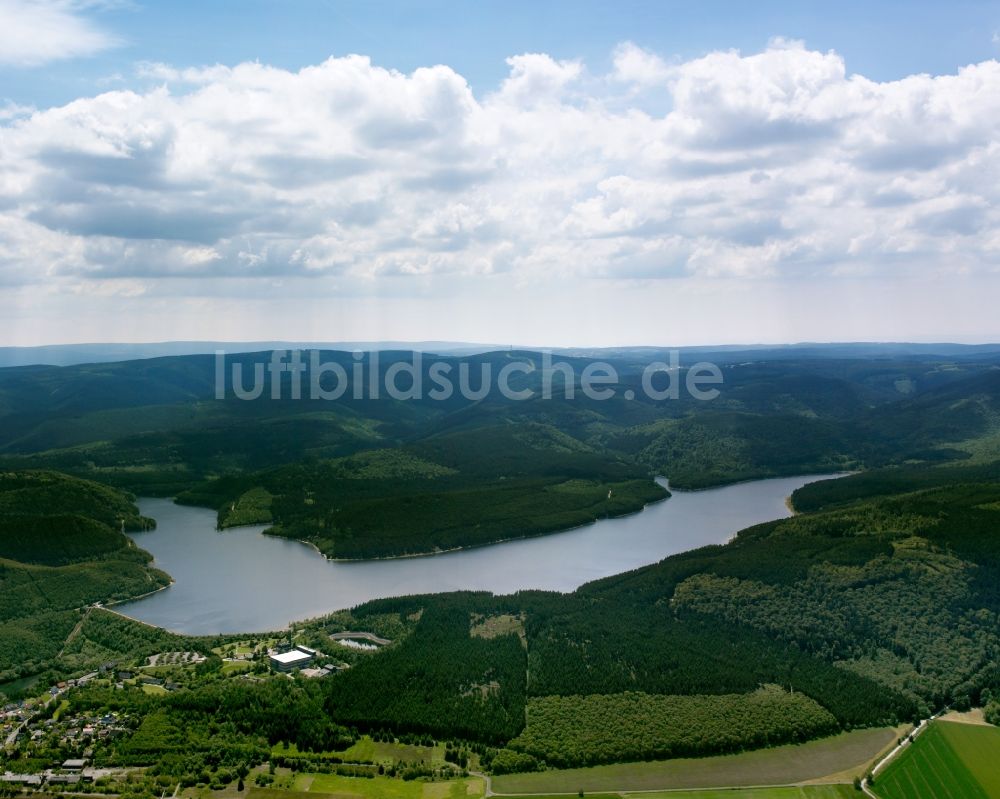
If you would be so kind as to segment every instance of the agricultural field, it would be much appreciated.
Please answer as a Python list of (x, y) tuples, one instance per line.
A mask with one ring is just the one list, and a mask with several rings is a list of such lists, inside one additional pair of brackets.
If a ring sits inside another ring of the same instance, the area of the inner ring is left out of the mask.
[(860, 795), (852, 785), (834, 784), (836, 785), (819, 785), (776, 787), (765, 787), (740, 790), (727, 789), (688, 791), (671, 791), (660, 793), (625, 794), (626, 799), (857, 799)]
[[(582, 790), (586, 792), (671, 791), (670, 798), (677, 795), (670, 789), (716, 788), (722, 786), (786, 785), (815, 780), (853, 770), (860, 775), (875, 756), (896, 738), (897, 731), (888, 727), (854, 731), (798, 745), (777, 747), (724, 756), (617, 764), (578, 769), (554, 770), (536, 773), (498, 776), (492, 779), (492, 790), (499, 794), (572, 793)], [(727, 797), (736, 795), (729, 790)]]
[(484, 794), (483, 779), (477, 778), (430, 782), (377, 777), (369, 779), (328, 774), (301, 774), (296, 777), (291, 791), (251, 788), (247, 799), (320, 799), (330, 795), (345, 799), (465, 799), (480, 799)]
[(923, 734), (876, 778), (873, 788), (876, 794), (885, 799), (908, 799), (917, 795), (923, 799), (989, 799), (1000, 795), (1000, 770), (996, 766), (1000, 753), (1000, 729), (991, 726), (941, 721), (936, 721)]

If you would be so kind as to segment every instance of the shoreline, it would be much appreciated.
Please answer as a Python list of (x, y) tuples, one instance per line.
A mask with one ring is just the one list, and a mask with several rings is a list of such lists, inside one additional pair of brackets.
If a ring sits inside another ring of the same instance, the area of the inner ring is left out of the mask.
[[(428, 558), (434, 555), (445, 555), (466, 550), (471, 551), (518, 541), (526, 543), (536, 539), (540, 539), (564, 533), (568, 535), (593, 526), (601, 522), (606, 522), (631, 517), (635, 517), (654, 506), (660, 506), (672, 496), (687, 493), (682, 490), (646, 502), (627, 512), (611, 516), (590, 519), (585, 522), (563, 529), (518, 536), (497, 541), (479, 543), (437, 551), (413, 554), (397, 555), (375, 558), (336, 558), (325, 555), (314, 542), (290, 537), (268, 535), (269, 538), (284, 538), (288, 541), (294, 541), (296, 545), (304, 545), (312, 549), (313, 553), (322, 557), (324, 563), (349, 565), (353, 563), (361, 564), (372, 561), (409, 560), (419, 558)], [(351, 607), (352, 601), (334, 603), (324, 603), (324, 607), (313, 607), (300, 614), (294, 613), (284, 615), (284, 619), (273, 619), (268, 625), (269, 629), (285, 629), (294, 621), (288, 621), (289, 616), (307, 618), (331, 612), (339, 607)], [(138, 603), (144, 598), (158, 593), (175, 584), (175, 580), (170, 575), (170, 582), (146, 593), (141, 597), (135, 597), (113, 603), (113, 608), (123, 608), (131, 602)], [(787, 507), (787, 497), (783, 497), (784, 492), (771, 491), (776, 495), (777, 502), (774, 515), (767, 518), (786, 518), (791, 514)], [(833, 478), (833, 475), (817, 475), (813, 474), (746, 482), (767, 482), (774, 479), (797, 479), (801, 484), (815, 479)], [(669, 482), (659, 475), (654, 478), (660, 487), (669, 488)], [(587, 575), (586, 579), (582, 579), (578, 584), (583, 584), (598, 579), (602, 579), (600, 575)], [(182, 623), (179, 619), (173, 618), (166, 626), (154, 625), (174, 632), (178, 630), (171, 630), (171, 622), (175, 624)], [(657, 562), (660, 558), (654, 558), (633, 567), (628, 567), (623, 570), (628, 571), (632, 568), (638, 568), (649, 563)], [(383, 596), (395, 596), (398, 592), (394, 590), (388, 590), (371, 598)], [(266, 527), (262, 525), (240, 525), (244, 527), (256, 527), (262, 534), (266, 534)], [(731, 541), (731, 537), (727, 540), (714, 539), (714, 544), (723, 546)], [(128, 618), (135, 618), (126, 612), (116, 609), (112, 611)], [(442, 588), (430, 588), (427, 593), (439, 593)], [(205, 534), (216, 531), (206, 524)], [(730, 537), (740, 531), (729, 527)], [(562, 588), (562, 592), (572, 592), (575, 588)], [(554, 545), (557, 550), (564, 542), (557, 542)], [(244, 624), (237, 632), (247, 632)], [(671, 550), (671, 554), (680, 554), (685, 549), (679, 551)], [(212, 629), (211, 634), (218, 634), (219, 630)], [(746, 525), (734, 525), (737, 529)], [(785, 504), (781, 503), (782, 497), (786, 500)], [(570, 544), (572, 550), (572, 539), (568, 539)], [(402, 593), (412, 593), (410, 590)], [(167, 498), (159, 498), (160, 501)], [(309, 553), (310, 558), (314, 555)]]
[[(289, 537), (269, 532), (274, 527), (273, 523), (254, 522), (215, 529), (220, 533), (247, 528), (260, 527), (262, 535), (296, 542), (309, 547), (328, 562), (345, 564), (425, 558), (451, 554), (569, 532), (591, 526), (604, 519), (623, 518), (643, 512), (648, 506), (669, 500), (673, 492), (691, 494), (764, 481), (797, 478), (836, 479), (858, 473), (855, 471), (844, 472), (777, 475), (762, 477), (753, 477), (696, 488), (673, 487), (668, 477), (656, 474), (654, 481), (669, 492), (666, 497), (642, 504), (640, 508), (620, 514), (595, 518), (569, 527), (548, 531), (499, 539), (487, 542), (467, 544), (450, 548), (411, 553), (368, 557), (336, 557), (325, 554), (314, 542), (305, 539)], [(790, 516), (798, 515), (789, 496), (785, 497), (784, 504)], [(212, 509), (204, 506), (189, 507), (204, 507), (207, 511)], [(170, 497), (177, 505), (176, 497)]]
[[(542, 532), (499, 539), (487, 542), (468, 544), (445, 549), (432, 550), (423, 552), (368, 557), (348, 558), (332, 557), (326, 554), (312, 541), (269, 532), (274, 527), (273, 523), (257, 522), (230, 526), (222, 528), (216, 527), (216, 531), (220, 533), (247, 528), (260, 527), (262, 535), (297, 542), (309, 547), (326, 560), (333, 563), (359, 563), (433, 557), (525, 540), (569, 532), (591, 526), (604, 519), (612, 519), (623, 518), (643, 512), (649, 506), (669, 500), (672, 492), (667, 478), (657, 474), (653, 481), (669, 492), (664, 497), (644, 503), (641, 507), (623, 513), (598, 517), (569, 527)], [(212, 510), (203, 506), (193, 506), (175, 502), (177, 497), (170, 497), (171, 501), (185, 507), (201, 507)], [(744, 482), (755, 482), (753, 479)]]
[(291, 538), (263, 531), (264, 535), (296, 541), (313, 549), (328, 562), (345, 564), (427, 558), (478, 549), (553, 535), (563, 534), (591, 526), (602, 520), (624, 518), (641, 513), (649, 506), (670, 500), (670, 493), (660, 499), (644, 503), (642, 507), (620, 514), (599, 517), (573, 526), (549, 531), (506, 538), (487, 542), (468, 544), (450, 548), (414, 553), (356, 558), (340, 558), (327, 556), (312, 542), (302, 539)]
[(171, 577), (169, 583), (137, 596), (126, 599), (109, 601), (109, 602), (96, 603), (91, 607), (100, 607), (106, 609), (110, 609), (117, 606), (141, 600), (154, 595), (171, 587), (177, 582)]
[(714, 490), (752, 483), (773, 480), (796, 478), (807, 478), (814, 477), (824, 479), (837, 479), (859, 473), (858, 471), (845, 471), (828, 473), (821, 472), (802, 474), (793, 474), (753, 477), (737, 480), (724, 482), (707, 486), (695, 488), (671, 487), (668, 490), (686, 493), (695, 493)]

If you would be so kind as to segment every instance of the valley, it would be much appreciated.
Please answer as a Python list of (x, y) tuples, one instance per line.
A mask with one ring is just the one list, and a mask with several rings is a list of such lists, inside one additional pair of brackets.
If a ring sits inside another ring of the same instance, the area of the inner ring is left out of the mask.
[(313, 548), (281, 536), (265, 535), (266, 524), (216, 531), (214, 515), (206, 509), (176, 504), (164, 499), (138, 499), (141, 512), (158, 520), (156, 530), (133, 534), (135, 542), (154, 556), (154, 565), (170, 574), (174, 581), (168, 589), (116, 608), (127, 615), (185, 634), (253, 632), (282, 628), (291, 621), (320, 616), (334, 608), (348, 608), (380, 597), (463, 590), (508, 594), (529, 589), (570, 592), (587, 582), (653, 563), (669, 555), (710, 544), (724, 543), (738, 529), (788, 514), (783, 500), (807, 481), (814, 478), (776, 478), (697, 492), (674, 491), (669, 497), (629, 516), (603, 519), (567, 531), (428, 556), (344, 562), (328, 560)]
[(362, 0), (165, 2), (161, 0), (0, 0), (0, 799), (1000, 799), (1000, 87), (1000, 2), (738, 2)]
[[(236, 794), (348, 793), (411, 794), (415, 790), (507, 795), (758, 787), (759, 795), (840, 796), (900, 736), (941, 708), (991, 707), (1000, 690), (1000, 550), (995, 536), (1000, 455), (994, 456), (997, 363), (979, 356), (968, 359), (784, 359), (731, 363), (718, 401), (593, 402), (579, 396), (510, 404), (499, 396), (442, 407), (384, 401), (313, 406), (212, 400), (205, 362), (193, 356), (102, 366), (0, 370), (6, 437), (0, 495), (4, 630), (0, 666), (7, 713), (5, 769), (12, 774), (68, 776), (53, 763), (83, 758), (106, 793), (145, 796), (163, 787), (193, 797)], [(272, 655), (294, 647), (310, 665), (291, 675), (271, 670)], [(34, 422), (27, 400), (43, 385), (48, 406)], [(637, 378), (627, 354), (617, 362), (622, 386)], [(92, 719), (115, 718), (103, 738)], [(503, 353), (460, 358), (511, 358)]]

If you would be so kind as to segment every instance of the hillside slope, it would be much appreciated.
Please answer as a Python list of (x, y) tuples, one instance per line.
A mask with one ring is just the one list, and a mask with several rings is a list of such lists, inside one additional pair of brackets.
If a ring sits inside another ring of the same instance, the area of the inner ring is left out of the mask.
[(0, 472), (0, 692), (4, 682), (35, 674), (51, 660), (80, 618), (80, 609), (97, 602), (117, 601), (135, 597), (169, 584), (168, 575), (150, 567), (151, 555), (136, 547), (121, 530), (148, 529), (154, 522), (141, 516), (130, 497), (106, 486), (51, 472)]
[[(330, 683), (328, 706), (335, 718), (370, 729), (388, 728), (460, 735), (491, 741), (509, 738), (496, 769), (530, 770), (545, 762), (571, 768), (629, 758), (716, 753), (807, 738), (832, 731), (913, 721), (946, 704), (971, 705), (1000, 690), (1000, 589), (999, 484), (993, 480), (968, 481), (968, 470), (927, 466), (875, 496), (861, 477), (844, 479), (836, 506), (749, 528), (727, 545), (706, 547), (581, 587), (570, 595), (526, 591), (506, 598), (483, 594), (449, 594), (379, 600), (352, 610), (352, 629), (365, 629), (391, 617), (410, 631), (401, 645), (366, 659)], [(493, 646), (525, 645), (526, 662), (518, 666), (517, 648), (496, 650), (496, 668), (464, 666), (486, 629)], [(428, 711), (435, 701), (477, 696), (476, 717), (453, 706), (447, 714)], [(317, 634), (338, 630), (344, 620), (335, 617), (308, 625)], [(681, 726), (666, 723), (657, 707), (684, 714)], [(717, 727), (720, 711), (740, 722)], [(414, 674), (434, 674), (433, 685), (414, 679)], [(612, 726), (601, 721), (610, 715), (623, 720)]]

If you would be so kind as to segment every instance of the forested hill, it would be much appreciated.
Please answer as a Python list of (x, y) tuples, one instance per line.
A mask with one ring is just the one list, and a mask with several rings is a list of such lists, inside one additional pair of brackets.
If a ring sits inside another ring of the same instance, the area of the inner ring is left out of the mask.
[(345, 724), (461, 735), (506, 744), (495, 767), (499, 771), (719, 752), (814, 737), (834, 730), (920, 719), (948, 704), (962, 709), (1000, 692), (1000, 536), (1000, 485), (992, 478), (1000, 464), (979, 472), (939, 467), (822, 483), (801, 490), (800, 498), (837, 493), (827, 508), (743, 530), (732, 543), (677, 555), (650, 566), (588, 584), (569, 595), (529, 592), (501, 598), (483, 594), (453, 594), (381, 600), (353, 609), (350, 622), (339, 616), (310, 625), (313, 633), (407, 625), (402, 643), (364, 661), (328, 684), (328, 712)]
[(273, 522), (270, 533), (312, 542), (327, 555), (341, 560), (427, 553), (552, 532), (643, 509), (645, 504), (667, 498), (668, 492), (652, 480), (649, 469), (634, 461), (591, 448), (547, 425), (526, 423), (461, 430), (391, 449), (373, 450), (342, 458), (281, 467), (264, 472), (218, 479), (181, 494), (179, 501), (219, 508), (220, 526)]
[[(995, 415), (1000, 385), (1000, 355), (984, 351), (962, 357), (901, 352), (893, 356), (845, 357), (858, 349), (824, 350), (824, 357), (793, 357), (802, 350), (758, 352), (695, 352), (682, 356), (681, 374), (698, 359), (717, 360), (724, 372), (718, 400), (699, 402), (683, 392), (678, 399), (653, 400), (642, 389), (642, 373), (648, 364), (671, 358), (664, 350), (613, 352), (605, 359), (619, 374), (612, 400), (590, 400), (576, 388), (574, 399), (566, 399), (561, 376), (546, 373), (542, 353), (510, 351), (422, 359), (422, 384), (429, 388), (431, 362), (468, 371), (476, 388), (484, 371), (492, 375), (492, 392), (466, 400), (457, 390), (451, 397), (396, 400), (384, 395), (354, 399), (353, 366), (378, 370), (374, 382), (383, 385), (387, 371), (414, 358), (411, 352), (381, 352), (374, 367), (370, 352), (359, 363), (349, 352), (322, 352), (318, 357), (343, 368), (348, 376), (345, 393), (336, 400), (291, 399), (287, 374), (275, 400), (268, 371), (258, 400), (215, 399), (215, 362), (210, 354), (64, 367), (0, 368), (0, 458), (12, 466), (56, 468), (142, 492), (172, 495), (211, 477), (260, 470), (311, 459), (336, 458), (371, 449), (394, 447), (462, 429), (526, 422), (550, 425), (589, 447), (628, 457), (671, 477), (677, 486), (694, 486), (843, 465), (875, 466), (910, 460), (937, 460), (972, 454), (975, 444), (996, 431)], [(510, 388), (532, 398), (520, 401), (503, 398), (495, 386), (500, 370), (517, 362), (528, 368), (510, 375)], [(270, 358), (267, 353), (229, 355), (226, 366), (241, 365), (245, 374)], [(578, 378), (593, 359), (559, 354), (553, 360), (569, 365)], [(550, 376), (554, 398), (541, 399), (542, 381)]]
[[(383, 385), (389, 370), (414, 362), (414, 353), (399, 351), (373, 353), (323, 352), (318, 357), (347, 374), (345, 390), (337, 399), (293, 399), (288, 374), (272, 385), (267, 368), (258, 400), (216, 399), (213, 355), (167, 357), (117, 363), (0, 369), (0, 469), (54, 469), (146, 495), (176, 496), (217, 510), (220, 527), (253, 522), (271, 523), (278, 534), (309, 540), (334, 557), (355, 558), (428, 552), (561, 529), (602, 517), (633, 511), (664, 495), (652, 477), (664, 474), (677, 488), (697, 488), (768, 476), (866, 469), (909, 463), (983, 462), (1000, 457), (1000, 356), (992, 349), (848, 346), (770, 350), (692, 350), (681, 353), (679, 381), (697, 360), (717, 360), (724, 376), (717, 399), (699, 402), (683, 390), (678, 398), (654, 399), (643, 390), (642, 372), (651, 362), (671, 360), (671, 353), (653, 348), (553, 354), (579, 378), (598, 356), (618, 373), (611, 399), (587, 398), (577, 384), (547, 370), (547, 356), (539, 352), (505, 351), (420, 358), (420, 382), (429, 389), (433, 362), (470, 375), (473, 389), (489, 374), (484, 395), (435, 398), (427, 389), (414, 399), (372, 398), (370, 382)], [(271, 359), (268, 353), (240, 353), (226, 359), (249, 373)], [(517, 363), (509, 387), (526, 399), (513, 400), (496, 389), (500, 371)], [(353, 382), (356, 365), (366, 370), (360, 383)], [(547, 380), (553, 387), (551, 399), (542, 391)], [(353, 398), (363, 383), (366, 396)]]
[(80, 610), (89, 604), (135, 597), (169, 584), (169, 576), (150, 567), (151, 556), (135, 546), (122, 530), (149, 529), (155, 522), (140, 515), (131, 498), (118, 491), (89, 481), (45, 471), (0, 472), (0, 683), (36, 673), (53, 657), (81, 618)]
[(0, 539), (0, 557), (25, 563), (56, 565), (118, 557), (125, 551), (135, 551), (134, 543), (123, 533), (150, 529), (155, 526), (155, 520), (142, 516), (134, 502), (134, 498), (116, 489), (91, 481), (49, 471), (0, 471), (0, 521), (4, 531)]

